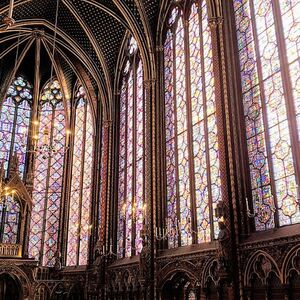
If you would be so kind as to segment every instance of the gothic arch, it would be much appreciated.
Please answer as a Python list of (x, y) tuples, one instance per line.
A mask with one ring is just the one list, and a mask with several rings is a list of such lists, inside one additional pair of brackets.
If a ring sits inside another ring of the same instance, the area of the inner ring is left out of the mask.
[[(111, 95), (110, 88), (106, 88), (110, 85), (100, 74), (92, 60), (85, 54), (83, 49), (69, 36), (62, 30), (58, 29), (58, 36), (60, 37), (57, 41), (57, 51), (61, 54), (65, 54), (65, 49), (69, 49), (70, 47), (73, 49), (73, 53), (79, 61), (83, 62), (84, 66), (90, 71), (99, 88), (99, 92), (101, 96), (101, 102), (103, 106), (105, 115), (110, 117), (111, 113)], [(24, 33), (32, 34), (33, 30), (27, 28), (26, 26), (30, 25), (39, 26), (44, 26), (49, 29), (54, 31), (54, 26), (46, 20), (40, 19), (34, 20), (24, 20), (16, 22), (15, 27), (9, 31), (14, 31)], [(45, 32), (43, 41), (52, 44), (52, 36)], [(77, 69), (73, 71), (77, 74), (78, 78), (82, 79), (82, 76)], [(73, 70), (74, 65), (71, 65)]]
[[(153, 50), (150, 33), (148, 31), (144, 34), (142, 30), (139, 30), (138, 22), (128, 9), (125, 4), (119, 1), (113, 0), (114, 4), (116, 5), (127, 22), (129, 28), (132, 35), (137, 41), (141, 56), (141, 58), (144, 68), (144, 75), (145, 81), (150, 80), (155, 78), (155, 54)], [(143, 24), (147, 24), (147, 20), (145, 20), (144, 16), (140, 14)], [(141, 13), (141, 9), (139, 7), (139, 13)], [(149, 53), (149, 47), (151, 51)]]
[(22, 287), (23, 293), (24, 298), (25, 298), (30, 296), (31, 286), (30, 280), (23, 270), (20, 269), (20, 268), (15, 265), (9, 264), (5, 264), (5, 263), (0, 265), (0, 275), (4, 274), (8, 274), (18, 281), (19, 282), (21, 287)]
[(219, 265), (217, 260), (215, 259), (210, 259), (205, 265), (203, 271), (201, 282), (202, 287), (205, 287), (209, 281), (210, 280), (216, 285), (217, 285), (219, 281), (218, 270)]
[(158, 280), (157, 285), (158, 289), (162, 289), (166, 282), (173, 279), (178, 273), (182, 273), (186, 275), (190, 278), (191, 282), (191, 285), (195, 285), (199, 280), (195, 267), (192, 263), (185, 261), (181, 261), (180, 263), (178, 262), (172, 262), (168, 264), (162, 269), (160, 271), (157, 275)]
[[(79, 282), (74, 283), (76, 284), (72, 284), (67, 290), (67, 287), (64, 288), (66, 292), (68, 289), (67, 295), (67, 299), (74, 299), (70, 297), (77, 295), (75, 296), (82, 297), (80, 296), (84, 295), (84, 290), (82, 284)], [(80, 298), (75, 298), (78, 299), (82, 299)]]
[[(54, 296), (55, 298), (55, 293), (60, 293), (67, 294), (65, 286), (60, 282), (61, 283), (56, 284), (52, 289), (51, 293), (49, 293), (50, 295), (50, 299), (55, 299)], [(77, 287), (75, 284), (72, 288)], [(71, 290), (70, 290), (68, 294), (72, 293), (71, 292)]]
[(299, 275), (300, 275), (300, 245), (297, 245), (290, 250), (285, 257), (282, 267), (282, 272), (281, 270), (282, 276), (282, 281), (284, 284), (288, 284), (289, 278), (292, 274), (290, 273), (294, 272)]
[[(39, 297), (40, 296), (39, 294), (41, 291), (45, 293), (46, 293), (47, 296), (45, 297), (50, 297), (51, 291), (49, 287), (44, 283), (42, 282), (43, 283), (39, 283), (35, 286), (32, 296), (33, 300), (35, 296)], [(37, 299), (39, 299), (38, 297)]]
[(272, 257), (272, 256), (267, 253), (264, 251), (258, 250), (250, 257), (246, 265), (244, 273), (244, 285), (246, 286), (250, 286), (253, 275), (256, 275), (265, 285), (268, 278), (272, 273), (275, 274), (282, 282), (282, 278), (281, 273), (278, 266), (276, 262)]
[[(15, 294), (13, 296), (14, 300), (17, 295), (18, 299), (22, 297), (23, 300), (24, 293), (24, 289), (21, 282), (19, 278), (13, 274), (9, 273), (2, 273), (1, 275), (0, 273), (1, 282), (2, 280), (6, 283), (3, 284), (7, 287), (4, 288), (4, 296), (6, 300), (9, 296), (10, 295), (6, 295), (6, 292)], [(3, 292), (2, 288), (0, 297), (1, 296)]]
[(89, 106), (90, 104), (93, 120), (93, 125), (95, 130), (94, 130), (96, 133), (96, 124), (97, 114), (96, 109), (97, 111), (96, 104), (93, 100), (95, 97), (95, 95), (92, 95), (95, 91), (88, 86), (85, 80), (80, 80), (82, 79), (78, 77), (72, 89), (70, 102), (71, 106), (70, 106), (72, 110), (72, 105), (75, 106), (73, 102), (78, 98), (76, 95), (80, 86), (81, 86), (84, 88), (86, 95), (86, 99)]

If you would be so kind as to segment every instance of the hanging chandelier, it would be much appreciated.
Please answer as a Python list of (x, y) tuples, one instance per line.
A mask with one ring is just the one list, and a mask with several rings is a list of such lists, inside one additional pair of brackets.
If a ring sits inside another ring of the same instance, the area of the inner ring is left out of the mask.
[(13, 202), (15, 194), (16, 194), (16, 190), (6, 185), (5, 186), (4, 177), (4, 170), (3, 163), (0, 163), (0, 205), (5, 206), (9, 196), (10, 198), (11, 196)]
[[(40, 124), (38, 110), (33, 113), (32, 121), (28, 128), (24, 128), (22, 132), (22, 138), (23, 144), (20, 145), (24, 153), (29, 153), (40, 156), (44, 159), (54, 156), (58, 153), (63, 154), (69, 150), (69, 139), (71, 131), (63, 125), (55, 122), (50, 124)], [(60, 89), (60, 86), (57, 80), (54, 80), (54, 62), (56, 46), (57, 32), (57, 27), (59, 8), (59, 0), (57, 0), (56, 7), (53, 48), (51, 55), (51, 61), (50, 82), (43, 91), (40, 99), (34, 98), (32, 102), (36, 102), (36, 106), (39, 106), (39, 104), (51, 106), (50, 110), (63, 100), (63, 95)], [(17, 102), (21, 102), (24, 98), (32, 100), (32, 97), (30, 91), (33, 88), (27, 84), (22, 78), (17, 78), (14, 83), (14, 84), (10, 89), (8, 95)], [(18, 41), (14, 74), (16, 73), (19, 53), (19, 39)], [(13, 1), (10, 2), (10, 15), (12, 17)], [(62, 135), (65, 135), (64, 145), (61, 143), (62, 139), (57, 138)], [(40, 48), (36, 54), (36, 55), (40, 57)]]
[(71, 131), (68, 129), (66, 129), (65, 147), (61, 145), (59, 140), (55, 138), (51, 139), (51, 131), (47, 125), (39, 134), (37, 133), (40, 125), (38, 121), (33, 121), (32, 124), (33, 130), (28, 132), (25, 129), (23, 132), (23, 140), (26, 141), (26, 136), (30, 136), (32, 137), (31, 141), (31, 145), (27, 148), (27, 144), (22, 144), (23, 151), (27, 153), (31, 153), (37, 155), (41, 155), (42, 158), (45, 159), (52, 157), (58, 153), (65, 154), (69, 149), (69, 138)]

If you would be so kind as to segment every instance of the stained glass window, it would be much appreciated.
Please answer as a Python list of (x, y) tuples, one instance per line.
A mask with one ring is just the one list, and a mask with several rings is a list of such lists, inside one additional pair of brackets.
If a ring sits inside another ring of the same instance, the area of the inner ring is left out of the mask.
[(251, 183), (252, 191), (251, 198), (256, 215), (255, 224), (257, 231), (300, 222), (300, 213), (297, 201), (297, 186), (299, 186), (299, 167), (300, 107), (300, 34), (300, 1), (247, 0), (234, 1), (242, 88), (244, 112)]
[(71, 184), (68, 233), (67, 266), (86, 265), (88, 261), (88, 252), (89, 238), (91, 230), (91, 196), (93, 162), (93, 151), (94, 129), (91, 107), (88, 103), (86, 93), (83, 87), (81, 85), (78, 89), (76, 96), (76, 103), (74, 143), (71, 179), (72, 178)]
[[(214, 77), (210, 28), (208, 24), (207, 7), (206, 1), (194, 1), (191, 6), (186, 17), (186, 12), (176, 7), (172, 9), (166, 27), (166, 36), (164, 46), (165, 117), (166, 139), (166, 172), (167, 194), (167, 221), (168, 243), (170, 248), (210, 241), (215, 238), (218, 230), (217, 219), (214, 215), (214, 208), (221, 199), (219, 155), (217, 129)], [(184, 27), (185, 17), (188, 21), (188, 26)]]
[(9, 244), (17, 244), (19, 241), (19, 235), (20, 219), (21, 209), (19, 201), (16, 197), (6, 196), (1, 199), (0, 206), (0, 243)]
[(129, 41), (127, 60), (124, 66), (120, 100), (120, 134), (119, 157), (119, 174), (118, 197), (118, 253), (120, 258), (125, 257), (129, 257), (140, 253), (142, 249), (142, 241), (140, 233), (143, 228), (144, 216), (143, 212), (144, 210), (144, 99), (143, 76), (143, 68), (141, 60), (139, 58), (137, 44), (132, 36)]
[(62, 191), (62, 186), (66, 136), (66, 122), (63, 98), (59, 82), (56, 80), (47, 84), (44, 88), (39, 102), (38, 111), (39, 118), (37, 127), (38, 129), (37, 138), (39, 146), (47, 145), (55, 150), (51, 152), (38, 152), (35, 157), (33, 198), (33, 206), (31, 214), (31, 218), (29, 244), (29, 255), (33, 258), (38, 259), (43, 266), (54, 266), (54, 256), (57, 250), (58, 234), (60, 219), (60, 214)]
[(0, 161), (3, 161), (5, 170), (8, 170), (9, 161), (12, 154), (16, 152), (18, 156), (20, 164), (19, 167), (20, 175), (23, 176), (25, 171), (25, 164), (28, 135), (28, 131), (31, 113), (32, 95), (32, 85), (22, 77), (20, 76), (13, 80), (7, 91), (5, 100), (0, 105), (1, 112), (0, 119)]

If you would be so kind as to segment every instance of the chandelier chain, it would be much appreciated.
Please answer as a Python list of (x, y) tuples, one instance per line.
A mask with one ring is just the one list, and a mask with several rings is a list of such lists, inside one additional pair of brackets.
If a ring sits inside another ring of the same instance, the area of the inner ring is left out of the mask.
[(53, 82), (53, 73), (55, 54), (56, 43), (57, 35), (58, 20), (59, 4), (59, 0), (57, 0), (56, 7), (55, 23), (54, 32), (53, 44), (52, 57), (51, 71), (50, 78), (51, 82)]

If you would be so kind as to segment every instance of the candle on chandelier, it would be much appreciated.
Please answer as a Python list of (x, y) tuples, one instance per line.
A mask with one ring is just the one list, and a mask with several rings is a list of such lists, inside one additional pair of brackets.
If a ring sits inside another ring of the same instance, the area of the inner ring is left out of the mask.
[(247, 212), (251, 211), (249, 209), (248, 198), (246, 196), (246, 208)]

